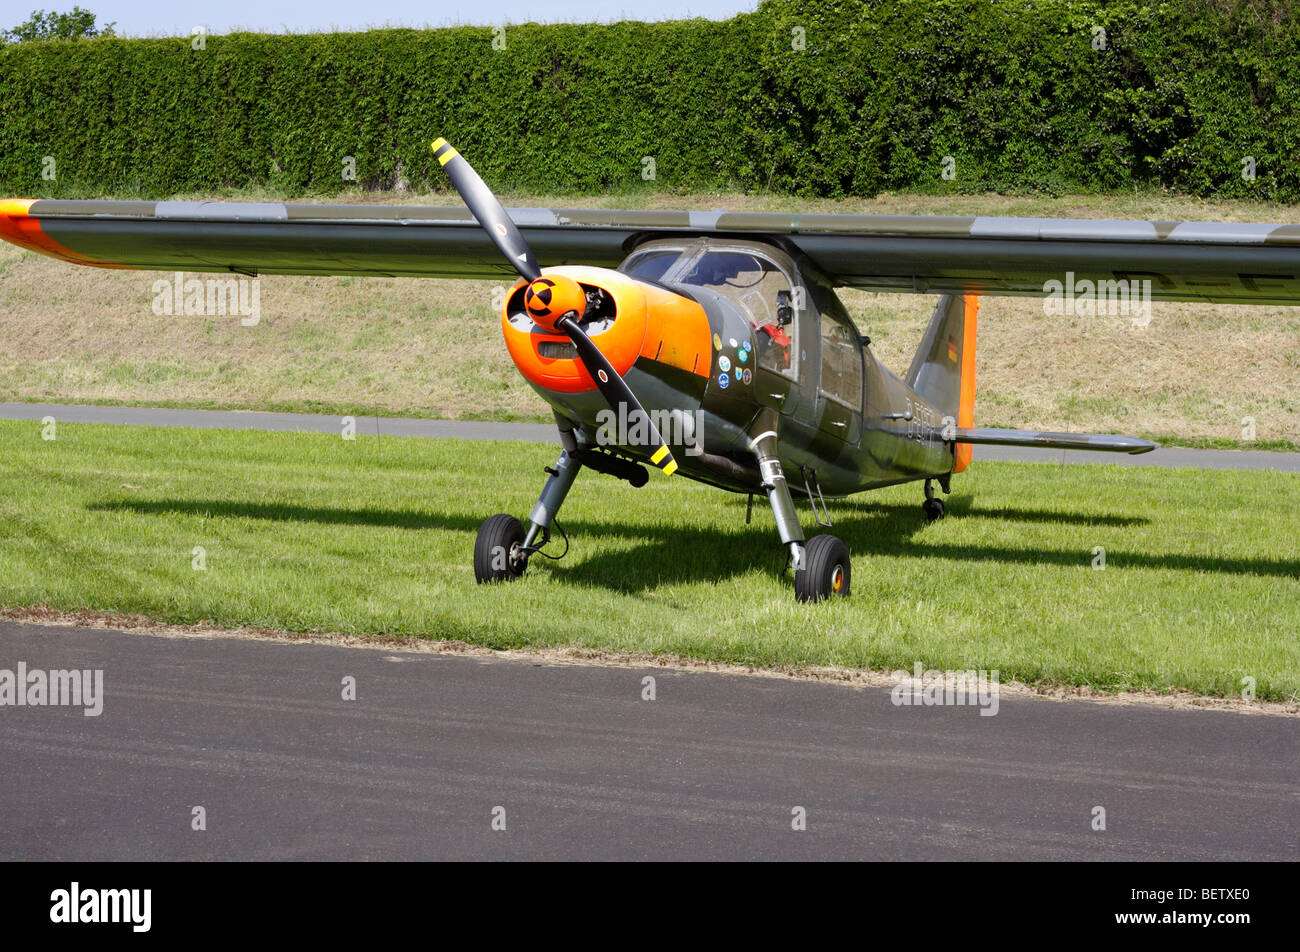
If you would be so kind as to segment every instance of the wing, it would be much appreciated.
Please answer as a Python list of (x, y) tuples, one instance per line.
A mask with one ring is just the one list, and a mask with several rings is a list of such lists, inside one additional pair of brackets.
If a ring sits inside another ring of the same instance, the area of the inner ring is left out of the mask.
[[(1263, 304), (1300, 304), (1300, 225), (1009, 218), (515, 208), (507, 210), (543, 266), (572, 263), (614, 267), (641, 241), (672, 236), (726, 236), (775, 242), (804, 257), (837, 284), (878, 291), (1044, 296), (1054, 282), (1081, 291), (1081, 282), (1150, 282), (1150, 299)], [(465, 208), (255, 203), (14, 200), (0, 202), (0, 238), (79, 264), (159, 270), (514, 279), (514, 275)]]

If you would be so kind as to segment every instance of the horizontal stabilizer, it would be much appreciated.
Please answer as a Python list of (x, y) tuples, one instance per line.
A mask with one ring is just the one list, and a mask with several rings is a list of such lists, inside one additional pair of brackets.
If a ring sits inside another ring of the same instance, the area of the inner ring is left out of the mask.
[(1021, 446), (1076, 450), (1118, 452), (1134, 454), (1147, 452), (1158, 448), (1159, 444), (1133, 437), (1116, 435), (1062, 433), (967, 427), (956, 427), (954, 443)]

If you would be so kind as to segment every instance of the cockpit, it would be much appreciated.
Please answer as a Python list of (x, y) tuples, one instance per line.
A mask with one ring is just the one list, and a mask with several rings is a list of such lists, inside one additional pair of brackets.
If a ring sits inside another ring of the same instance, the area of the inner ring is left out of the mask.
[(690, 244), (676, 248), (653, 248), (631, 255), (619, 270), (639, 278), (668, 286), (704, 288), (728, 298), (748, 320), (753, 329), (759, 367), (794, 377), (798, 368), (792, 365), (797, 325), (794, 320), (793, 295), (789, 276), (770, 259), (747, 250), (723, 249)]

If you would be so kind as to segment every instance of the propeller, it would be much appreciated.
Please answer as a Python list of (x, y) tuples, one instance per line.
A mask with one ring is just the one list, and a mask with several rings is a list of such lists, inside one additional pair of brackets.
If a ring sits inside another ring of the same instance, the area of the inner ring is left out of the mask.
[[(561, 276), (543, 277), (536, 258), (500, 202), (467, 161), (442, 137), (431, 143), (435, 156), (473, 215), (512, 266), (530, 284), (525, 296), (529, 315), (543, 328), (564, 333), (573, 343), (580, 360), (611, 407), (629, 421), (628, 432), (643, 430), (646, 440), (636, 446), (651, 452), (650, 461), (670, 476), (677, 468), (677, 464), (650, 417), (634, 394), (609, 361), (578, 323), (585, 309), (585, 294), (575, 280)], [(645, 421), (644, 429), (633, 425), (637, 419)]]

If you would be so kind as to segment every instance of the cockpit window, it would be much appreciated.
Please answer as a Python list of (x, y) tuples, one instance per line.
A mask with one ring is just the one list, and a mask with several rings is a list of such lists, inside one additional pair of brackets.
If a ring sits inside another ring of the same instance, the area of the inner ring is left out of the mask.
[(731, 299), (747, 317), (754, 331), (760, 367), (792, 377), (797, 377), (797, 360), (792, 359), (796, 351), (797, 319), (781, 324), (780, 313), (784, 307), (792, 318), (790, 281), (776, 265), (762, 257), (742, 251), (708, 251), (700, 256), (684, 277), (679, 280), (682, 284), (709, 288)]
[(712, 251), (702, 254), (680, 282), (684, 284), (711, 288), (740, 303), (748, 302), (752, 318), (757, 321), (775, 320), (775, 290), (789, 287), (781, 273), (771, 262), (748, 253), (731, 251)]
[(856, 329), (850, 324), (841, 323), (829, 315), (823, 314), (821, 324), (821, 347), (822, 353), (821, 388), (824, 393), (856, 409), (862, 407), (863, 365), (860, 340)]
[(675, 250), (652, 251), (637, 255), (630, 259), (625, 268), (625, 273), (649, 281), (660, 281), (668, 270), (680, 257), (681, 251)]

